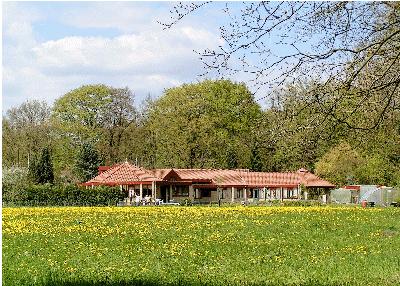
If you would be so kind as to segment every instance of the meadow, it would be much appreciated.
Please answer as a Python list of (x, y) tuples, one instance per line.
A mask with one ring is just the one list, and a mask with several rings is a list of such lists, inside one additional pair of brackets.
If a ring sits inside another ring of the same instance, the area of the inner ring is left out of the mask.
[(62, 207), (40, 208), (2, 208), (2, 275), (3, 285), (314, 285), (400, 285), (400, 208), (330, 207)]

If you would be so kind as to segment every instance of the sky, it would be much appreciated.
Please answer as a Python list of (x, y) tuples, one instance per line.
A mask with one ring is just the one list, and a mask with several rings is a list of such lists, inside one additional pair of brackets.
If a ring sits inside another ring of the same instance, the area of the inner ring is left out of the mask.
[(2, 113), (11, 108), (16, 107), (29, 100), (43, 100), (51, 105), (61, 96), (83, 85), (102, 84), (118, 88), (129, 87), (135, 96), (135, 105), (139, 106), (142, 101), (147, 95), (160, 96), (165, 89), (201, 80), (199, 76), (205, 71), (199, 58), (195, 51), (203, 51), (208, 48), (215, 49), (225, 44), (221, 38), (218, 28), (223, 22), (225, 16), (221, 10), (223, 3), (217, 3), (210, 9), (200, 10), (181, 21), (170, 29), (164, 29), (158, 22), (170, 23), (171, 11), (178, 2), (141, 1), (137, 2), (29, 2), (2, 1)]

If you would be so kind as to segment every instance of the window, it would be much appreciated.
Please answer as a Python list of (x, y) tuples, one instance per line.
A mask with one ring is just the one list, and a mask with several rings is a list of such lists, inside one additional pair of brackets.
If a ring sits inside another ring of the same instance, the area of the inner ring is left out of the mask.
[(189, 194), (189, 187), (187, 186), (173, 186), (173, 195), (176, 196), (188, 196)]
[(258, 198), (259, 189), (258, 191), (258, 189), (250, 188), (248, 194), (248, 198)]
[(259, 194), (259, 190), (257, 189), (253, 189), (252, 192), (253, 198), (258, 198)]
[(143, 185), (143, 197), (150, 196), (152, 196), (152, 192), (151, 185)]
[(288, 198), (293, 198), (291, 199), (297, 198), (297, 188), (291, 188), (287, 190), (288, 194)]
[(282, 197), (284, 198), (288, 198), (288, 193), (287, 188), (282, 188)]
[(237, 196), (235, 197), (239, 198), (243, 198), (243, 189), (237, 189)]
[(211, 189), (201, 189), (202, 197), (211, 197)]
[(270, 200), (271, 199), (273, 200), (279, 198), (279, 191), (276, 191), (276, 188), (270, 188), (269, 193)]
[(227, 189), (223, 188), (225, 189), (221, 189), (220, 192), (220, 199), (226, 199), (228, 194)]

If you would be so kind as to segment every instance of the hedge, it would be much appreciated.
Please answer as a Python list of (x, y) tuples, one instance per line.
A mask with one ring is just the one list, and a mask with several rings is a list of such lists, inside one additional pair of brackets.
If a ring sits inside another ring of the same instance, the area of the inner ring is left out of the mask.
[(2, 185), (2, 198), (3, 206), (106, 206), (115, 205), (125, 197), (124, 193), (120, 191), (119, 187), (98, 186), (94, 188), (90, 188), (86, 189), (85, 187), (73, 185), (63, 186), (41, 185), (17, 186), (8, 186)]

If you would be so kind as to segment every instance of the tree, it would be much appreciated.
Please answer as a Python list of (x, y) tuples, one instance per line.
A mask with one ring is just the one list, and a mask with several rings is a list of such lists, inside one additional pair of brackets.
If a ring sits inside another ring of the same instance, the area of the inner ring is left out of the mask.
[(86, 85), (71, 91), (57, 99), (54, 104), (52, 117), (56, 120), (60, 129), (65, 134), (76, 142), (80, 143), (86, 140), (98, 139), (101, 127), (105, 119), (106, 110), (112, 101), (110, 88), (105, 85)]
[(98, 174), (98, 170), (100, 163), (99, 156), (99, 152), (95, 149), (92, 141), (87, 141), (82, 144), (77, 154), (75, 162), (75, 171), (80, 181), (84, 182), (88, 181), (94, 177)]
[(51, 157), (51, 152), (49, 147), (46, 147), (42, 149), (41, 154), (39, 160), (36, 159), (36, 156), (33, 156), (33, 159), (29, 167), (29, 175), (34, 184), (44, 184), (48, 183), (53, 184), (54, 182), (54, 175), (52, 162)]
[(148, 127), (149, 115), (154, 105), (156, 99), (149, 94), (140, 104), (134, 124), (130, 124), (122, 138), (121, 153), (125, 155), (127, 159), (135, 163), (137, 158), (138, 165), (147, 167), (148, 168), (156, 168), (157, 165), (156, 160), (156, 144), (154, 132)]
[(157, 167), (192, 168), (223, 168), (250, 167), (253, 146), (254, 144), (252, 134), (257, 122), (261, 119), (262, 113), (259, 105), (254, 102), (254, 97), (243, 83), (233, 83), (229, 80), (216, 81), (206, 80), (195, 84), (187, 84), (166, 90), (164, 96), (155, 101), (148, 115), (146, 124), (155, 146)]
[(31, 155), (40, 151), (45, 146), (51, 143), (52, 138), (51, 136), (53, 129), (52, 125), (50, 121), (51, 109), (47, 103), (43, 101), (32, 100), (23, 103), (19, 106), (6, 111), (2, 121), (2, 140), (3, 138), (2, 151), (3, 165), (10, 167), (15, 166), (28, 167)]
[[(229, 77), (233, 74), (241, 73), (250, 78), (256, 89), (266, 86), (271, 86), (270, 91), (262, 98), (269, 98), (275, 89), (298, 80), (311, 79), (318, 82), (309, 92), (305, 102), (318, 105), (320, 112), (312, 115), (306, 127), (311, 128), (323, 126), (330, 129), (343, 128), (362, 131), (366, 133), (376, 128), (384, 121), (387, 114), (399, 112), (400, 56), (400, 4), (396, 2), (381, 1), (365, 2), (354, 1), (350, 2), (286, 2), (244, 2), (241, 9), (237, 9), (237, 3), (227, 3), (224, 10), (231, 19), (229, 25), (220, 28), (221, 34), (226, 43), (217, 50), (207, 50), (198, 54), (209, 71), (216, 71), (220, 77)], [(164, 26), (170, 29), (183, 18), (208, 5), (179, 3), (172, 12), (173, 20)], [(367, 120), (353, 122), (354, 117), (363, 113), (374, 108)], [(350, 100), (351, 104), (342, 104)]]
[(93, 141), (97, 148), (101, 150), (101, 154), (106, 164), (113, 164), (119, 162), (124, 154), (119, 153), (122, 136), (127, 129), (134, 121), (136, 116), (133, 104), (133, 96), (131, 92), (128, 88), (121, 89), (105, 86), (107, 85), (86, 85), (79, 88), (75, 89), (56, 100), (53, 109), (53, 118), (58, 129), (58, 143), (55, 147), (55, 160), (58, 170), (73, 169), (75, 155), (80, 145), (89, 140)]
[(126, 133), (128, 129), (135, 121), (137, 116), (135, 107), (134, 106), (134, 96), (127, 86), (126, 88), (110, 88), (111, 100), (104, 112), (104, 120), (102, 124), (103, 129), (101, 141), (104, 141), (103, 148), (103, 156), (105, 159), (106, 164), (113, 164), (119, 162), (124, 159), (123, 156), (127, 154), (122, 151), (121, 146), (124, 134)]
[(28, 169), (25, 167), (11, 167), (9, 168), (3, 168), (2, 171), (2, 185), (5, 186), (15, 186), (22, 185), (26, 183), (28, 179)]
[(335, 147), (334, 147), (327, 153), (316, 163), (315, 170), (316, 175), (320, 176), (325, 179), (339, 186), (350, 185), (358, 183), (359, 174), (357, 169), (364, 163), (364, 161), (360, 154), (350, 146), (350, 144), (346, 142), (342, 142), (342, 143)]

